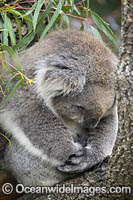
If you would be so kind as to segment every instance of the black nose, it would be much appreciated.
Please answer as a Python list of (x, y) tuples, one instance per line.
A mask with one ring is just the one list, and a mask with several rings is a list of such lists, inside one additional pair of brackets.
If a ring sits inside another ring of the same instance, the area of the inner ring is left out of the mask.
[(100, 121), (94, 118), (90, 118), (89, 120), (84, 120), (84, 127), (87, 129), (95, 129), (97, 126), (99, 122)]

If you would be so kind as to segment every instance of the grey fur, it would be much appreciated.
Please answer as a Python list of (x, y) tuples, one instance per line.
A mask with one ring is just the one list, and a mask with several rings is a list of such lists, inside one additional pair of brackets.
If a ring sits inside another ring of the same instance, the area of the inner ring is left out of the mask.
[(117, 109), (115, 99), (115, 76), (117, 60), (113, 53), (101, 42), (96, 38), (89, 34), (81, 31), (66, 30), (55, 32), (50, 34), (41, 42), (36, 44), (24, 52), (20, 56), (20, 61), (25, 74), (29, 77), (37, 77), (35, 83), (30, 86), (25, 86), (23, 90), (19, 88), (11, 99), (9, 103), (0, 105), (0, 127), (7, 132), (12, 142), (12, 148), (6, 147), (5, 156), (6, 165), (10, 168), (19, 182), (25, 185), (54, 185), (88, 169), (100, 162), (107, 156), (111, 154), (114, 143), (116, 138), (118, 122), (117, 115)]

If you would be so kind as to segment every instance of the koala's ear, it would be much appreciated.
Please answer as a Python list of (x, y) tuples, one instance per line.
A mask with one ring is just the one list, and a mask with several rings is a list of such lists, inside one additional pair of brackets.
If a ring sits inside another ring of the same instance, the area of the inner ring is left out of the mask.
[(36, 85), (37, 83), (37, 90), (38, 92), (45, 101), (46, 104), (50, 104), (48, 103), (55, 97), (61, 95), (65, 96), (69, 94), (74, 95), (79, 94), (83, 90), (85, 83), (85, 74), (81, 73), (77, 68), (75, 71), (75, 68), (69, 68), (68, 66), (64, 66), (64, 65), (60, 63), (56, 63), (49, 66), (44, 61), (43, 63), (41, 62), (37, 70), (36, 77), (37, 75)]

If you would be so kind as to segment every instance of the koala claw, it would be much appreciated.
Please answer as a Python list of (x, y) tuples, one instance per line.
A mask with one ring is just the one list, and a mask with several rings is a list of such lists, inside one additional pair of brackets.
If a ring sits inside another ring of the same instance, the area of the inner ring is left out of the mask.
[(68, 160), (66, 160), (65, 164), (70, 164), (68, 165), (73, 164), (77, 164), (81, 163), (83, 155), (84, 155), (84, 149), (82, 149), (84, 148), (80, 149), (74, 153), (69, 156)]
[(69, 164), (70, 165), (71, 164), (76, 165), (81, 163), (82, 159), (82, 157), (72, 157), (68, 159), (65, 163), (65, 164)]
[(84, 149), (83, 148), (78, 150), (77, 151), (69, 156), (69, 159), (73, 157), (79, 157), (84, 155)]
[(72, 174), (79, 173), (81, 173), (88, 169), (89, 167), (87, 162), (85, 162), (75, 165), (71, 164), (73, 165), (67, 165), (69, 164), (66, 165), (57, 167), (57, 168), (60, 172)]

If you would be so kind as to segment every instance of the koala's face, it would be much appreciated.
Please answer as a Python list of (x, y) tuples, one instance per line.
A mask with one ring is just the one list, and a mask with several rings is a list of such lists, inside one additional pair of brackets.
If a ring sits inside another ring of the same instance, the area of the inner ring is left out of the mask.
[(104, 85), (96, 85), (92, 84), (92, 85), (86, 84), (83, 91), (78, 95), (73, 97), (74, 96), (69, 95), (65, 96), (59, 96), (54, 98), (53, 102), (54, 108), (59, 116), (63, 119), (65, 124), (71, 129), (75, 128), (75, 127), (79, 128), (91, 129), (96, 127), (101, 119), (112, 106), (114, 101), (114, 98), (115, 94), (113, 89), (109, 89)]

